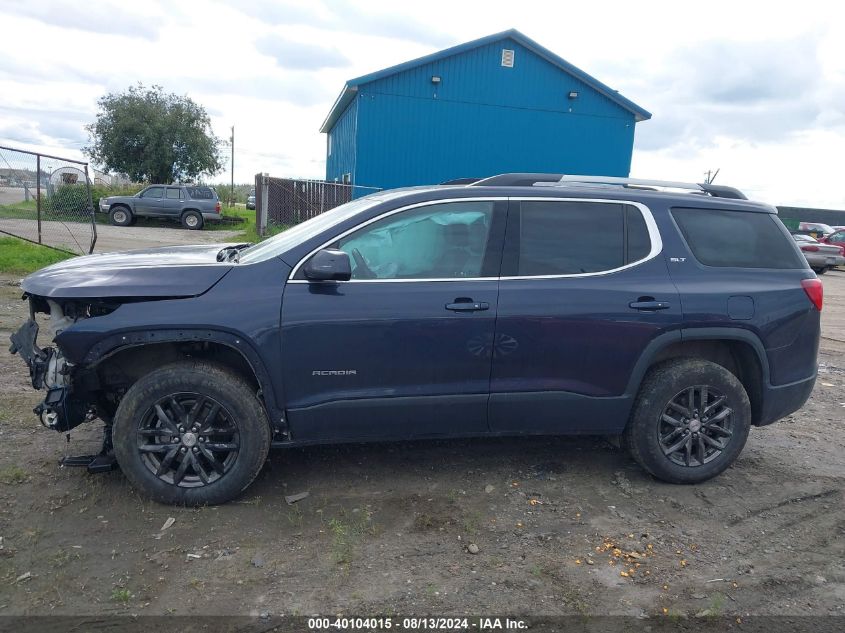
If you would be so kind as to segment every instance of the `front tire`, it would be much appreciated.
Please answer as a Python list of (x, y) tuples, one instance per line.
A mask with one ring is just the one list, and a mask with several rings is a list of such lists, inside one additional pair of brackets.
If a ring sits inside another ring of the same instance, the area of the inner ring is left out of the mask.
[(703, 482), (721, 473), (733, 463), (744, 447), (750, 430), (751, 408), (746, 391), (735, 375), (720, 365), (704, 360), (686, 358), (671, 360), (651, 370), (643, 382), (624, 434), (624, 440), (633, 458), (648, 472), (661, 480), (678, 484), (689, 484)]
[(116, 412), (113, 429), (115, 455), (122, 470), (131, 483), (145, 494), (160, 502), (192, 506), (223, 503), (237, 496), (255, 479), (267, 457), (271, 434), (267, 416), (253, 389), (242, 379), (221, 366), (204, 362), (183, 361), (157, 369), (138, 380), (126, 393)]
[(132, 212), (128, 207), (122, 205), (118, 205), (111, 208), (109, 215), (109, 218), (112, 225), (117, 226), (129, 226), (135, 221)]

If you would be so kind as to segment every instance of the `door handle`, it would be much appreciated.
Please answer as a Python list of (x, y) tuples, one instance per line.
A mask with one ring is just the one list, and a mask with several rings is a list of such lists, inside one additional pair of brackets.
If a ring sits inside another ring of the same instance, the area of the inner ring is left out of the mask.
[(455, 300), (455, 302), (446, 304), (445, 307), (447, 310), (459, 312), (466, 312), (483, 311), (489, 309), (489, 302), (478, 302), (468, 298), (459, 298)]
[(670, 308), (670, 303), (652, 300), (648, 300), (646, 301), (635, 301), (628, 304), (630, 308), (643, 311), (655, 311), (664, 310)]

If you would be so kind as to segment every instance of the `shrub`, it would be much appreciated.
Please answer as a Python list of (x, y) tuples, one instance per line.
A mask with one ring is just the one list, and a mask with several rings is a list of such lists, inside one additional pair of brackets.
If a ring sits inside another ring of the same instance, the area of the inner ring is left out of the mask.
[[(57, 187), (50, 198), (48, 204), (45, 208), (53, 213), (70, 214), (81, 217), (87, 217), (88, 203), (88, 188), (83, 184), (72, 184)], [(118, 187), (108, 187), (94, 184), (91, 188), (91, 201), (95, 210), (99, 208), (100, 198), (119, 195), (133, 195), (141, 189), (142, 185), (130, 185)]]
[(51, 212), (56, 213), (80, 215), (85, 215), (88, 208), (88, 188), (83, 184), (72, 184), (56, 187), (49, 198), (47, 208)]

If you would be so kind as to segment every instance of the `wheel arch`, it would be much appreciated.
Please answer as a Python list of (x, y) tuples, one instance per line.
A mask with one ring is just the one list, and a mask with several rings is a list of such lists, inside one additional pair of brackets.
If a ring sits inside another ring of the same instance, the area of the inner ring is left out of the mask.
[(133, 207), (129, 202), (121, 201), (120, 202), (116, 202), (109, 205), (109, 210), (108, 208), (109, 214), (115, 207), (124, 207), (132, 214), (136, 213)]
[(664, 334), (656, 338), (649, 344), (637, 363), (629, 380), (626, 392), (632, 399), (636, 396), (648, 371), (666, 360), (685, 357), (698, 358), (711, 361), (724, 367), (738, 378), (747, 392), (752, 407), (752, 423), (756, 425), (762, 421), (763, 394), (764, 388), (769, 385), (769, 363), (763, 344), (753, 332), (740, 328), (687, 328)]
[(213, 361), (225, 366), (245, 379), (259, 392), (272, 427), (275, 431), (286, 432), (287, 426), (281, 399), (275, 389), (269, 373), (262, 359), (253, 346), (243, 337), (232, 333), (206, 329), (175, 329), (126, 332), (106, 338), (95, 345), (88, 351), (81, 364), (87, 369), (96, 371), (102, 384), (106, 385), (115, 380), (114, 373), (118, 374), (117, 380), (132, 383), (143, 375), (166, 362), (187, 358), (193, 358)]

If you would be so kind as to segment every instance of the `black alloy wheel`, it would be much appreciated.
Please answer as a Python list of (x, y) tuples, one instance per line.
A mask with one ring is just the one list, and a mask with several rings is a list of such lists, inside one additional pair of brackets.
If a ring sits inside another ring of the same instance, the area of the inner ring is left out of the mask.
[(681, 357), (665, 361), (649, 370), (641, 385), (627, 425), (623, 433), (623, 440), (631, 455), (646, 471), (663, 481), (680, 484), (690, 484), (703, 482), (721, 473), (733, 464), (745, 445), (751, 427), (752, 411), (748, 393), (736, 374), (725, 366), (701, 358)]
[(659, 442), (664, 454), (674, 463), (686, 467), (702, 466), (716, 458), (725, 450), (732, 437), (732, 408), (728, 406), (727, 397), (715, 388), (707, 385), (695, 385), (677, 393), (669, 402), (662, 413), (657, 427)]
[(229, 411), (213, 398), (192, 392), (183, 392), (168, 395), (160, 399), (144, 415), (137, 432), (137, 448), (142, 461), (155, 476), (169, 484), (189, 488), (207, 485), (215, 482), (231, 470), (238, 457), (240, 445), (239, 430)]

